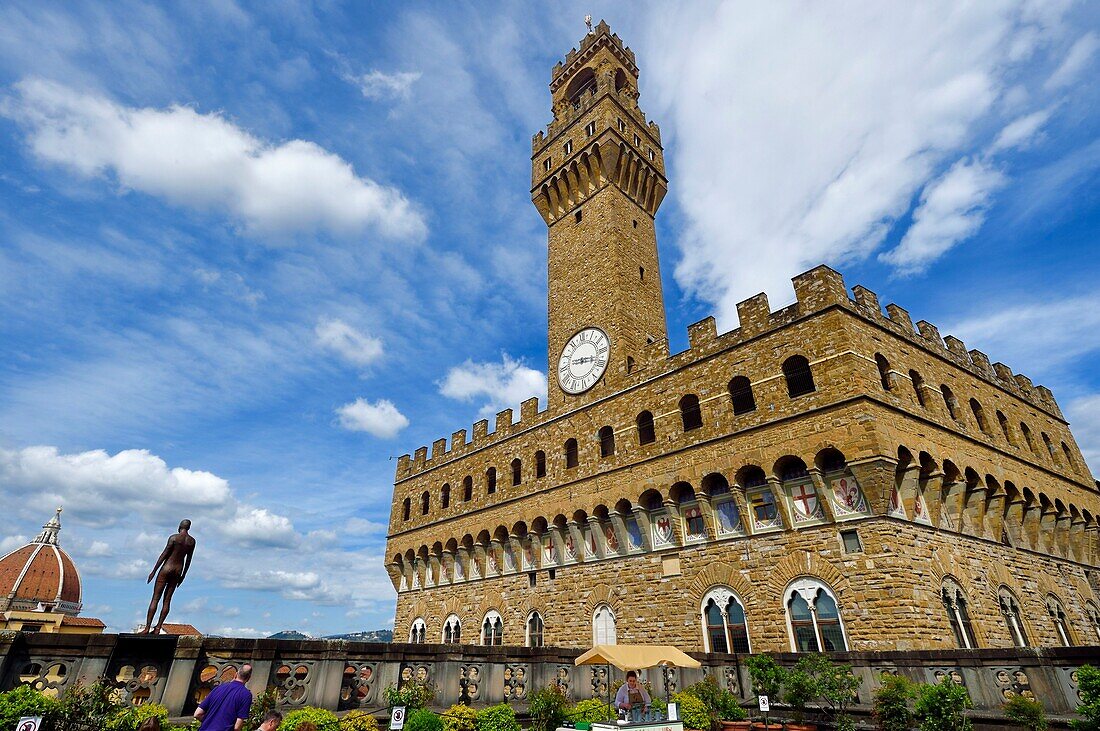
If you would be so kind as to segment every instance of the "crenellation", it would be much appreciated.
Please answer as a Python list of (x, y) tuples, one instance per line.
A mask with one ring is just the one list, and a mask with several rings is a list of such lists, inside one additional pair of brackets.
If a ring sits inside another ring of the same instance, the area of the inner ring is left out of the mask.
[(520, 403), (520, 415), (521, 413), (520, 423), (526, 425), (536, 418), (539, 412), (538, 407), (539, 401), (537, 397), (532, 397)]
[(397, 458), (397, 467), (396, 471), (397, 479), (402, 479), (410, 475), (411, 462), (409, 454), (403, 454)]
[(466, 441), (467, 431), (464, 429), (460, 429), (452, 433), (450, 452), (453, 454), (463, 451), (467, 443)]
[(945, 348), (945, 342), (939, 331), (938, 327), (925, 320), (921, 320), (916, 323), (917, 330), (920, 336), (926, 340), (941, 348)]
[(954, 336), (949, 335), (944, 338), (943, 342), (949, 352), (961, 359), (965, 364), (970, 364), (970, 359), (969, 354), (964, 342)]
[(852, 289), (857, 306), (868, 314), (875, 318), (883, 318), (883, 315), (878, 295), (874, 292), (861, 285), (857, 285)]
[(826, 265), (820, 265), (810, 270), (796, 276), (792, 280), (799, 311), (802, 315), (821, 310), (833, 305), (846, 305), (849, 301), (845, 284), (842, 275)]
[(770, 328), (771, 311), (766, 293), (760, 293), (736, 304), (736, 308), (740, 325), (740, 330), (744, 336), (753, 336), (764, 332)]
[(994, 371), (998, 380), (1007, 388), (1014, 391), (1018, 390), (1018, 385), (1014, 378), (1012, 369), (1002, 362), (994, 362), (993, 367)]
[(996, 375), (992, 368), (989, 357), (982, 351), (972, 348), (969, 352), (970, 360), (986, 378), (996, 379)]
[(447, 442), (446, 438), (440, 438), (432, 442), (431, 458), (433, 460), (442, 456), (447, 452)]
[(915, 329), (912, 320), (908, 311), (896, 304), (891, 303), (886, 305), (886, 309), (889, 319), (903, 329), (909, 335), (915, 334)]
[(688, 326), (689, 348), (694, 349), (702, 348), (713, 343), (717, 338), (716, 322), (714, 316), (710, 316)]
[(427, 458), (427, 446), (421, 446), (414, 451), (413, 464), (413, 469), (418, 469), (423, 467)]
[(1032, 395), (1034, 390), (1033, 384), (1030, 378), (1021, 374), (1014, 374), (1014, 379), (1024, 393), (1028, 395)]
[(496, 413), (495, 428), (495, 434), (501, 436), (507, 435), (511, 430), (513, 423), (513, 411), (510, 407)]
[(473, 435), (472, 444), (475, 446), (482, 446), (488, 439), (488, 419), (483, 419), (473, 423)]

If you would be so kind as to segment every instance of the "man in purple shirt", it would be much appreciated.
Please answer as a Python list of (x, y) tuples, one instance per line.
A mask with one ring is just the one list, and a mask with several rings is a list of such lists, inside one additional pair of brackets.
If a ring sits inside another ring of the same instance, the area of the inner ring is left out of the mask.
[(196, 708), (194, 717), (202, 722), (198, 731), (240, 731), (248, 717), (253, 696), (246, 686), (252, 675), (252, 666), (246, 663), (240, 667), (233, 681), (216, 686)]

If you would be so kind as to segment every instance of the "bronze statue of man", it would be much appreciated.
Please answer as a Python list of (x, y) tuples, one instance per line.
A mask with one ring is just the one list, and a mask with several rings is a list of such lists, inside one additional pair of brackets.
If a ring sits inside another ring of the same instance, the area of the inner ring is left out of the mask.
[[(190, 565), (195, 545), (195, 539), (188, 534), (192, 521), (184, 519), (179, 525), (178, 533), (171, 536), (148, 577), (147, 583), (152, 582), (155, 574), (156, 580), (152, 600), (149, 606), (146, 623), (143, 633), (160, 634), (169, 611), (171, 600), (175, 590), (183, 581)], [(157, 607), (163, 596), (163, 603), (158, 622), (154, 629), (150, 630)]]

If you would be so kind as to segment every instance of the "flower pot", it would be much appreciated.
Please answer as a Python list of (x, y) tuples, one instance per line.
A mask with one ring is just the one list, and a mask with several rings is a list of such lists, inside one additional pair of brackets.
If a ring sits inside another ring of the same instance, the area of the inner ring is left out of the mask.
[(770, 723), (766, 724), (763, 722), (753, 722), (751, 726), (752, 731), (783, 731), (783, 725), (780, 723)]
[(801, 722), (803, 723), (788, 722), (786, 726), (787, 731), (817, 731), (818, 727), (817, 723)]
[(720, 722), (723, 731), (750, 731), (752, 724), (750, 721), (731, 721), (723, 720)]

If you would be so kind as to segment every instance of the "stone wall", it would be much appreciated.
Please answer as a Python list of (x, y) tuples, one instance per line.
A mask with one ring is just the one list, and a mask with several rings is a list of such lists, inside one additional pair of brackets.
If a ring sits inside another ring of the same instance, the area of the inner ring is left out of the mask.
[[(117, 635), (61, 635), (2, 633), (0, 637), (0, 690), (27, 682), (48, 693), (59, 693), (77, 682), (88, 684), (106, 676), (131, 703), (153, 702), (165, 705), (172, 716), (190, 715), (199, 699), (217, 683), (231, 678), (235, 668), (248, 661), (255, 667), (250, 689), (276, 688), (283, 710), (311, 704), (339, 711), (354, 708), (384, 710), (384, 688), (401, 682), (431, 683), (436, 689), (435, 706), (444, 708), (459, 701), (465, 691), (474, 707), (508, 702), (524, 713), (528, 696), (538, 688), (558, 682), (574, 700), (606, 696), (608, 678), (604, 667), (575, 667), (574, 661), (581, 651), (571, 649), (350, 643), (338, 641), (287, 641)], [(863, 682), (858, 694), (860, 704), (867, 705), (881, 672), (900, 673), (922, 682), (935, 682), (946, 673), (965, 684), (977, 708), (995, 712), (1009, 693), (1028, 693), (1041, 698), (1049, 713), (1071, 713), (1078, 703), (1075, 669), (1100, 657), (1100, 647), (966, 651), (868, 652), (834, 654), (835, 660), (851, 663)], [(690, 653), (703, 664), (702, 670), (675, 670), (671, 676), (672, 690), (694, 683), (707, 674), (748, 701), (748, 676), (743, 656)], [(658, 670), (643, 672), (655, 689), (664, 687)], [(782, 654), (776, 657), (787, 666), (797, 660), (798, 655)], [(611, 683), (621, 680), (622, 673), (612, 668)]]

